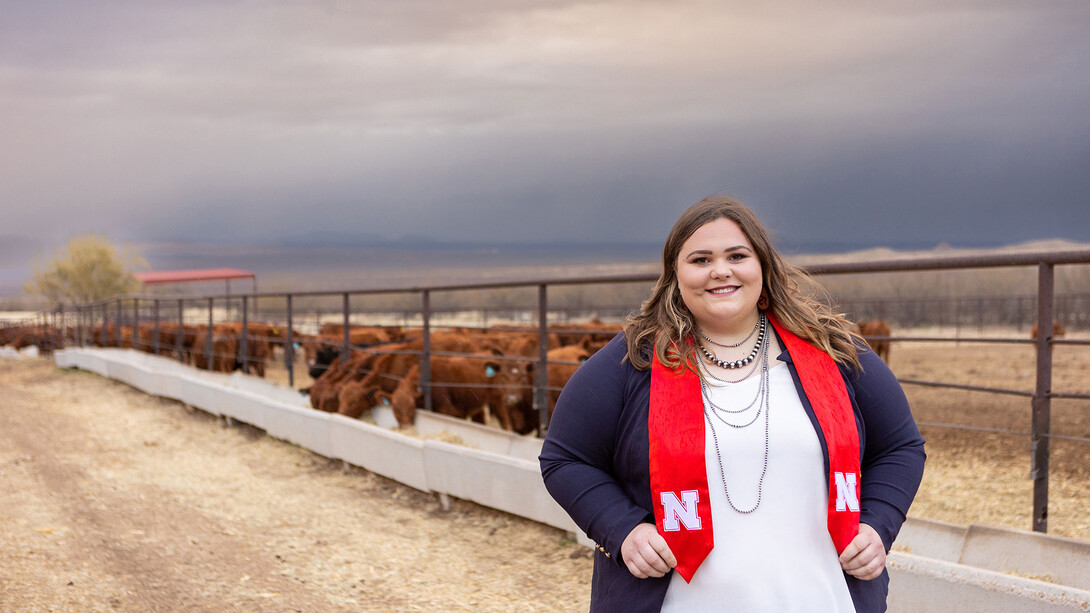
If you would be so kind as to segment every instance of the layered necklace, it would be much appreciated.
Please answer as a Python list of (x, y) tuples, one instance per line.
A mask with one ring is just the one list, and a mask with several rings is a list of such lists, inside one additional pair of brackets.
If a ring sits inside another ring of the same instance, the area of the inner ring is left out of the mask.
[(740, 346), (749, 340), (756, 331), (758, 333), (757, 340), (750, 354), (745, 358), (734, 361), (727, 361), (721, 360), (706, 347), (702, 344), (698, 344), (705, 358), (711, 363), (725, 369), (736, 369), (741, 368), (753, 362), (764, 345), (767, 328), (767, 319), (762, 311), (753, 329), (747, 337), (738, 343), (730, 345), (718, 343), (706, 336), (702, 331), (698, 330), (699, 335), (708, 342), (726, 348), (732, 348)]
[[(704, 402), (704, 412), (712, 435), (725, 494), (729, 505), (738, 513), (747, 514), (754, 512), (760, 506), (763, 488), (763, 482), (768, 468), (769, 446), (769, 390), (768, 355), (770, 343), (765, 342), (766, 320), (762, 312), (755, 330), (761, 329), (753, 352), (745, 363), (756, 361), (754, 367), (761, 366), (760, 379), (755, 397), (741, 409), (728, 409), (719, 406), (712, 401), (706, 381), (701, 377), (701, 389)], [(763, 465), (757, 485), (757, 499), (752, 508), (742, 509), (733, 503), (728, 489), (722, 457), (714, 425), (713, 418), (736, 430), (748, 428), (757, 422), (763, 412), (764, 418), (764, 438)], [(701, 346), (710, 362), (725, 368), (741, 368), (723, 365)], [(705, 367), (704, 372), (719, 380)], [(752, 416), (747, 415), (754, 409)]]

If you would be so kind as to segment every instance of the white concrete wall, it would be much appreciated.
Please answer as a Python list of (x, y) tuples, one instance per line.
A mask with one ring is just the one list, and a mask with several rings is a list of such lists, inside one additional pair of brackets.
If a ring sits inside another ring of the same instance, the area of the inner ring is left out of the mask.
[(930, 558), (894, 551), (890, 555), (887, 561), (891, 576), (889, 597), (887, 601), (889, 613), (1054, 613), (1090, 610), (1090, 592), (1073, 588)]
[(429, 491), (423, 457), (424, 441), (404, 436), (377, 426), (341, 415), (330, 415), (331, 457), (343, 460), (353, 465), (358, 466), (422, 491)]
[(27, 359), (39, 357), (39, 348), (35, 345), (31, 345), (18, 350), (9, 345), (0, 346), (0, 359)]
[(910, 517), (903, 527), (894, 545), (896, 550), (909, 554), (1007, 574), (1045, 579), (1049, 582), (1090, 591), (1090, 543), (1036, 532), (1004, 529), (974, 524), (967, 527)]
[[(406, 436), (388, 428), (397, 426), (388, 408), (377, 408), (374, 415), (378, 425), (313, 410), (297, 391), (246, 375), (226, 375), (191, 369), (169, 359), (129, 350), (74, 348), (55, 352), (57, 366), (80, 368), (115, 378), (153, 394), (174, 399), (216, 415), (231, 417), (325, 456), (340, 459), (422, 491), (447, 494), (550, 525), (575, 534), (580, 543), (591, 544), (545, 490), (536, 461), (541, 441), (532, 437), (523, 437), (440, 415), (417, 412), (417, 431), (425, 435), (443, 431), (458, 435), (470, 447)], [(1090, 571), (1090, 543), (978, 526), (964, 527), (910, 518), (902, 530), (888, 559), (891, 574), (890, 611), (952, 613), (971, 611), (1035, 613), (1090, 610), (1090, 593), (1084, 590)], [(1052, 580), (1047, 583), (1010, 572)]]

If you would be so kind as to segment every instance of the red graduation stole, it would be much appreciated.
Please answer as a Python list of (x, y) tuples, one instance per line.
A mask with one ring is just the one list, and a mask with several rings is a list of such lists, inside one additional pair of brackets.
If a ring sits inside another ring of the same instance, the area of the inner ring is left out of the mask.
[[(703, 400), (697, 374), (686, 367), (676, 372), (654, 358), (652, 368), (648, 424), (649, 430), (650, 480), (656, 526), (678, 560), (676, 570), (688, 582), (714, 546), (705, 459), (705, 421)], [(830, 356), (786, 329), (774, 317), (768, 316), (792, 358), (807, 399), (814, 411), (828, 450), (829, 460), (828, 527), (837, 552), (841, 553), (858, 532), (859, 516), (860, 448), (856, 420), (843, 377)]]

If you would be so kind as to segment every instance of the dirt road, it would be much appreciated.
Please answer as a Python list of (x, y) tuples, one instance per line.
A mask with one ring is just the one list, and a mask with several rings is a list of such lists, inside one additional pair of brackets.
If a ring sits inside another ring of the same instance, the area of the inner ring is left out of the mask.
[(555, 529), (457, 500), (444, 512), (437, 499), (358, 469), (351, 469), (241, 425), (226, 427), (222, 421), (173, 401), (161, 400), (89, 373), (57, 370), (50, 359), (0, 362), (0, 532), (0, 612), (77, 611), (239, 611), (584, 611), (589, 600), (590, 552)]

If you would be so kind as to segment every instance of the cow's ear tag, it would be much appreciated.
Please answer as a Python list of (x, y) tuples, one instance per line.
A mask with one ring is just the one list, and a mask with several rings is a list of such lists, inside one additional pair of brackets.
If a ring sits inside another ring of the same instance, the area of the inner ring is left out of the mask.
[(293, 349), (297, 351), (299, 350), (301, 346), (300, 345), (298, 342), (294, 342), (296, 343), (293, 343)]
[(390, 406), (391, 403), (390, 402), (389, 398), (383, 397), (382, 400), (382, 404), (385, 406)]
[(486, 368), (486, 375), (490, 378), (495, 376), (496, 374), (496, 370), (494, 366), (492, 365), (487, 365)]

